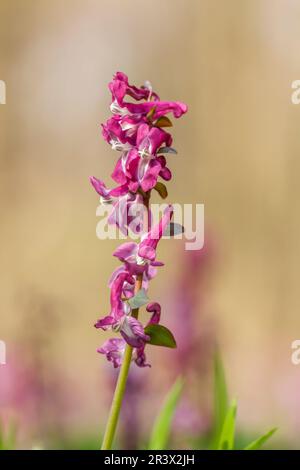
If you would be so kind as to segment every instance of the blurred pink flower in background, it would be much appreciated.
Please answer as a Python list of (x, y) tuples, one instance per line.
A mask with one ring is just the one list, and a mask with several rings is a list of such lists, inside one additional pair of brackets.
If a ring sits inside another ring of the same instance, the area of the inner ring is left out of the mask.
[[(210, 280), (215, 260), (214, 244), (211, 237), (206, 236), (204, 248), (201, 250), (183, 251), (180, 271), (171, 292), (170, 298), (166, 309), (170, 312), (168, 320), (177, 342), (177, 348), (174, 352), (176, 358), (168, 362), (174, 378), (179, 375), (183, 376), (185, 380), (184, 395), (176, 411), (173, 427), (175, 434), (183, 434), (188, 441), (191, 436), (207, 432), (211, 424), (210, 410), (211, 404), (207, 400), (206, 394), (210, 387), (208, 374), (211, 368), (213, 354), (216, 340), (216, 336), (211, 309), (211, 300)], [(180, 441), (182, 445), (182, 435)]]
[(51, 359), (51, 352), (55, 346), (55, 340), (59, 327), (56, 316), (56, 304), (33, 289), (20, 306), (20, 334), (16, 344), (10, 345), (6, 365), (0, 367), (0, 419), (6, 428), (11, 423), (15, 425), (17, 437), (17, 446), (31, 447), (35, 442), (49, 443), (50, 435), (54, 435), (58, 440), (63, 438), (69, 417), (74, 409), (74, 399), (76, 402), (76, 391), (68, 382), (66, 376)]

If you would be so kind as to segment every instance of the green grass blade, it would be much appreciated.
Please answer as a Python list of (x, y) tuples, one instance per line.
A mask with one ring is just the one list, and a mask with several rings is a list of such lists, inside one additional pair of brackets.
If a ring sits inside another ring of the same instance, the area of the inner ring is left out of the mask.
[(0, 450), (13, 450), (15, 446), (16, 438), (16, 427), (14, 423), (12, 421), (9, 425), (9, 429), (5, 432), (4, 433), (4, 428), (0, 420)]
[(212, 443), (212, 448), (216, 448), (218, 444), (220, 437), (221, 432), (228, 409), (228, 394), (225, 375), (223, 363), (220, 355), (218, 351), (216, 351), (214, 359), (214, 425)]
[(244, 450), (256, 450), (261, 448), (264, 444), (277, 430), (277, 428), (273, 428), (268, 432), (252, 442), (248, 445), (246, 446)]
[(227, 412), (222, 429), (220, 436), (217, 449), (220, 450), (234, 450), (235, 425), (235, 421), (237, 408), (236, 400), (233, 400)]
[(16, 438), (17, 428), (15, 423), (13, 422), (11, 422), (9, 428), (6, 438), (5, 442), (5, 446), (6, 450), (11, 450), (15, 449), (16, 443)]
[(3, 439), (4, 441), (3, 434), (3, 430), (1, 420), (0, 423), (0, 450), (4, 450), (4, 444)]
[(160, 412), (155, 421), (152, 431), (148, 448), (151, 450), (163, 450), (167, 447), (170, 434), (171, 427), (173, 416), (182, 393), (183, 385), (183, 380), (180, 376), (174, 384), (171, 389), (168, 393), (165, 399), (162, 407)]

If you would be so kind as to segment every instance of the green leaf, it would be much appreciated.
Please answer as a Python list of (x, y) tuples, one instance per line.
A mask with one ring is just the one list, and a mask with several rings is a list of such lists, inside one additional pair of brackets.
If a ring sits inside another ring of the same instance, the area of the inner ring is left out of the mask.
[(171, 348), (175, 348), (177, 347), (175, 339), (173, 335), (169, 329), (161, 325), (151, 324), (145, 327), (145, 333), (150, 336), (150, 341), (147, 343), (154, 345), (167, 347)]
[(221, 432), (224, 422), (228, 408), (228, 395), (225, 375), (223, 363), (219, 352), (217, 350), (214, 357), (214, 424), (213, 437), (212, 448), (214, 449), (217, 447), (220, 437)]
[(162, 407), (155, 421), (152, 431), (148, 448), (150, 450), (163, 450), (167, 447), (169, 439), (171, 428), (172, 420), (183, 389), (183, 380), (180, 376), (174, 384), (171, 389), (168, 393), (165, 399)]
[(131, 308), (134, 309), (140, 308), (142, 306), (148, 303), (149, 299), (147, 296), (145, 289), (140, 289), (135, 296), (129, 299), (128, 302)]
[(237, 408), (236, 400), (233, 400), (227, 412), (223, 425), (218, 445), (218, 450), (234, 450), (235, 425), (235, 421)]
[(263, 445), (277, 430), (277, 428), (273, 428), (268, 432), (252, 442), (248, 445), (246, 446), (244, 450), (255, 450), (260, 449)]
[(177, 154), (177, 150), (172, 147), (165, 146), (165, 147), (160, 148), (157, 152), (157, 154), (165, 154), (163, 153), (172, 154)]
[(154, 188), (159, 194), (162, 198), (163, 199), (167, 198), (168, 194), (167, 189), (165, 185), (166, 184), (160, 183), (162, 182), (157, 182)]
[(153, 124), (157, 127), (172, 127), (173, 125), (170, 119), (166, 116), (161, 116), (161, 117), (157, 119), (157, 121)]

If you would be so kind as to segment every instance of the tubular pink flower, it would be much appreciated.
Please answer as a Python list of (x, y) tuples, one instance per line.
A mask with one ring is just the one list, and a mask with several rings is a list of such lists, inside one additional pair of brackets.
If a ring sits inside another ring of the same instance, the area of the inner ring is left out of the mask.
[(133, 351), (133, 358), (135, 362), (138, 367), (151, 367), (151, 365), (150, 364), (146, 362), (145, 348), (143, 347), (139, 348), (138, 348)]
[(148, 323), (148, 325), (151, 324), (159, 324), (160, 320), (161, 312), (161, 308), (160, 304), (156, 302), (152, 302), (147, 305), (146, 310), (151, 313), (152, 313), (152, 316)]
[(108, 219), (108, 223), (116, 225), (125, 235), (128, 235), (128, 227), (131, 226), (135, 233), (139, 233), (141, 229), (140, 220), (133, 227), (133, 222), (139, 214), (143, 205), (143, 199), (141, 195), (137, 193), (136, 194), (129, 192), (129, 188), (127, 184), (121, 185), (115, 188), (109, 190), (102, 181), (94, 177), (90, 177), (90, 181), (96, 191), (100, 196), (100, 200), (102, 204), (112, 204), (112, 209)]
[[(122, 359), (124, 353), (126, 342), (128, 342), (128, 336), (127, 340), (114, 338), (109, 340), (105, 342), (101, 348), (97, 349), (98, 352), (106, 355), (108, 361), (113, 362), (114, 367), (118, 367), (121, 365)], [(139, 322), (135, 330), (136, 336), (140, 335), (141, 341), (139, 342), (135, 338), (131, 344), (134, 348), (133, 355), (133, 359), (137, 366), (142, 367), (152, 367), (146, 361), (145, 349), (146, 343), (150, 338), (144, 334)], [(152, 316), (147, 325), (152, 324), (158, 324), (160, 320), (161, 308), (160, 303), (154, 302), (147, 305), (147, 311), (151, 313), (153, 311)], [(135, 319), (128, 317), (133, 324)], [(135, 328), (131, 326), (132, 330)], [(131, 335), (132, 331), (128, 334)]]
[(144, 329), (142, 325), (138, 320), (131, 316), (126, 316), (123, 321), (120, 328), (120, 332), (122, 336), (128, 344), (135, 348), (139, 348), (143, 346), (145, 342), (150, 340), (149, 336), (145, 334)]
[(153, 110), (154, 110), (152, 119), (157, 119), (167, 114), (172, 113), (175, 118), (179, 118), (187, 112), (187, 106), (183, 103), (179, 102), (161, 101), (151, 101), (153, 102), (148, 101), (143, 103), (126, 103), (124, 106), (130, 113), (140, 115), (146, 115)]
[(163, 155), (159, 155), (157, 158), (156, 156), (157, 162), (158, 160), (161, 166), (161, 169), (159, 173), (159, 176), (166, 181), (167, 181), (171, 180), (172, 176), (172, 174), (170, 170), (166, 165), (166, 159)]
[(145, 86), (139, 88), (135, 86), (129, 85), (128, 78), (125, 74), (121, 72), (117, 72), (113, 78), (113, 79), (109, 84), (109, 88), (112, 94), (112, 100), (117, 102), (120, 106), (124, 106), (124, 99), (126, 95), (130, 96), (136, 100), (149, 99), (151, 96), (151, 94), (158, 99), (157, 95), (152, 93), (150, 88), (148, 88)]
[[(117, 162), (114, 170), (111, 176), (117, 183), (122, 184), (128, 184), (129, 181), (134, 179), (138, 168), (140, 157), (139, 157), (137, 149), (133, 148), (129, 151), (123, 153)], [(138, 184), (136, 188), (135, 193), (138, 188)]]
[(138, 149), (133, 149), (127, 153), (125, 153), (120, 157), (112, 174), (112, 178), (121, 185), (127, 185), (130, 191), (136, 193), (140, 187), (145, 193), (151, 189), (156, 185), (159, 175), (164, 171), (163, 162), (160, 158), (148, 156), (141, 157), (138, 153)]
[(99, 348), (96, 350), (101, 354), (105, 354), (108, 361), (113, 363), (114, 368), (116, 368), (120, 366), (122, 362), (122, 359), (124, 354), (126, 343), (123, 339), (117, 338), (113, 338), (108, 340)]
[(154, 226), (142, 239), (139, 245), (138, 254), (141, 258), (147, 259), (151, 261), (154, 261), (156, 257), (156, 251), (157, 245), (162, 236), (170, 222), (173, 215), (173, 209), (170, 204), (165, 210), (163, 215), (158, 225)]
[[(147, 342), (150, 339), (148, 335), (145, 335), (143, 327), (139, 321), (132, 317), (127, 317), (124, 321), (126, 323), (120, 331), (124, 339), (119, 339), (115, 338), (107, 340), (102, 347), (97, 349), (97, 352), (106, 355), (108, 361), (112, 362), (115, 368), (120, 367), (125, 348), (126, 342), (134, 348), (133, 355), (133, 359), (137, 366), (142, 367), (152, 367), (146, 362), (145, 347)], [(151, 324), (158, 324), (160, 320), (161, 308), (160, 304), (156, 302), (152, 302), (147, 305), (146, 310), (153, 314), (147, 324), (147, 326)]]
[(135, 280), (131, 274), (125, 270), (121, 270), (123, 271), (118, 272), (110, 284), (111, 292), (110, 298), (111, 310), (109, 315), (103, 318), (98, 320), (95, 325), (96, 328), (100, 328), (106, 330), (109, 326), (113, 326), (117, 324), (123, 316), (128, 314), (130, 312), (130, 308), (127, 302), (128, 294), (128, 286), (135, 284)]
[(141, 117), (136, 115), (125, 115), (127, 116), (114, 115), (103, 124), (102, 125), (102, 134), (105, 140), (111, 145), (114, 150), (124, 151), (130, 149), (130, 146), (134, 146), (136, 143), (137, 133), (140, 123), (147, 122), (145, 117)]
[[(151, 324), (153, 325), (158, 324), (159, 324), (160, 320), (161, 312), (161, 307), (159, 303), (155, 302), (154, 302), (147, 305), (146, 309), (149, 313), (153, 312), (151, 317), (147, 324), (147, 326)], [(143, 343), (141, 346), (134, 351), (134, 359), (136, 364), (140, 367), (151, 367), (151, 365), (147, 363), (146, 364), (146, 360), (145, 349), (146, 343)]]
[(167, 146), (172, 146), (172, 138), (170, 134), (159, 128), (155, 127), (151, 127), (147, 124), (142, 123), (139, 127), (137, 133), (136, 145), (141, 156), (154, 156), (159, 148), (164, 144)]
[(123, 197), (118, 198), (113, 204), (111, 213), (108, 219), (108, 223), (116, 225), (121, 231), (124, 235), (128, 235), (128, 228), (130, 227), (132, 231), (137, 234), (141, 231), (142, 227), (141, 212), (142, 203), (143, 199), (141, 195), (137, 193), (135, 194), (129, 192)]
[[(160, 101), (158, 95), (152, 91), (150, 87), (142, 87), (138, 88), (134, 86), (129, 85), (127, 76), (123, 73), (117, 72), (109, 85), (109, 88), (112, 94), (112, 103), (115, 114), (124, 113), (123, 108), (127, 109), (132, 114), (142, 115), (147, 114), (155, 107), (155, 112), (153, 117), (156, 119), (171, 112), (173, 113), (174, 117), (178, 118), (187, 112), (187, 106), (182, 102)], [(146, 102), (137, 104), (123, 101), (126, 95), (131, 97), (138, 101), (143, 99), (147, 100)], [(150, 98), (155, 99), (150, 102)]]
[[(114, 368), (117, 368), (121, 366), (125, 350), (126, 344), (127, 344), (125, 340), (120, 338), (111, 338), (104, 343), (101, 348), (96, 349), (98, 353), (105, 355), (108, 361), (113, 363)], [(133, 351), (132, 359), (138, 367), (151, 367), (151, 365), (146, 362), (145, 347), (144, 345), (138, 348), (134, 348)]]
[(124, 195), (127, 195), (128, 191), (128, 187), (127, 185), (123, 185), (109, 190), (102, 181), (94, 177), (90, 177), (90, 181), (97, 193), (101, 196), (104, 201), (109, 202), (113, 201), (113, 198), (117, 198)]

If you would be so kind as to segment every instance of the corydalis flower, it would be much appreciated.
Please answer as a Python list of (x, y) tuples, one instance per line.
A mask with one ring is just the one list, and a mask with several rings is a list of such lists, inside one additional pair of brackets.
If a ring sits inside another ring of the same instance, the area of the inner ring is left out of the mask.
[(112, 338), (108, 340), (99, 348), (96, 350), (101, 354), (105, 354), (108, 361), (113, 363), (113, 366), (116, 368), (120, 366), (121, 364), (123, 355), (125, 351), (126, 343), (123, 339), (117, 338)]
[[(128, 84), (128, 78), (123, 72), (117, 72), (109, 86), (112, 96), (112, 100), (111, 109), (113, 113), (123, 116), (129, 112), (131, 114), (136, 114), (141, 116), (146, 115), (154, 108), (153, 119), (158, 118), (172, 112), (175, 118), (179, 118), (183, 114), (187, 112), (187, 106), (182, 102), (160, 101), (159, 96), (153, 91), (151, 86), (148, 81), (143, 87), (138, 88)], [(131, 102), (126, 102), (124, 99), (127, 95), (138, 101), (146, 100), (146, 102), (136, 104)]]
[(128, 235), (128, 231), (129, 225), (133, 232), (139, 234), (142, 228), (141, 225), (142, 216), (144, 208), (142, 195), (138, 193), (135, 194), (130, 192), (127, 184), (122, 185), (112, 189), (108, 189), (102, 181), (94, 177), (90, 177), (90, 181), (96, 191), (100, 196), (100, 203), (102, 204), (111, 206), (111, 211), (107, 222), (112, 225), (116, 225), (124, 235)]
[[(155, 187), (162, 196), (157, 184), (159, 177), (168, 182), (172, 176), (164, 154), (176, 151), (171, 148), (172, 136), (162, 128), (173, 125), (165, 115), (172, 113), (174, 117), (178, 118), (187, 111), (187, 106), (181, 102), (161, 101), (148, 82), (142, 87), (131, 86), (125, 73), (117, 72), (108, 86), (112, 95), (111, 111), (113, 115), (102, 126), (103, 138), (111, 145), (112, 149), (121, 152), (112, 174), (112, 178), (119, 185), (109, 190), (104, 182), (94, 177), (90, 178), (91, 184), (100, 196), (100, 202), (113, 206), (108, 222), (116, 225), (123, 233), (128, 234), (128, 228), (134, 228), (135, 233), (141, 233), (145, 213), (138, 206), (149, 209), (150, 191)], [(147, 214), (148, 223), (147, 232), (141, 238), (139, 243), (129, 242), (122, 244), (113, 254), (123, 263), (113, 273), (109, 282), (110, 294), (110, 313), (97, 321), (95, 327), (105, 330), (110, 329), (122, 336), (108, 340), (98, 351), (117, 367), (121, 364), (127, 342), (133, 349), (132, 357), (138, 366), (143, 367), (150, 365), (146, 362), (145, 350), (146, 344), (151, 342), (150, 332), (161, 327), (155, 327), (160, 323), (161, 308), (158, 303), (147, 304), (147, 311), (153, 315), (145, 327), (137, 318), (138, 309), (148, 302), (147, 293), (149, 282), (156, 274), (156, 268), (164, 264), (155, 258), (158, 244), (171, 220), (173, 213), (173, 207), (168, 205), (158, 224), (151, 227), (150, 213)], [(171, 344), (174, 339), (170, 331), (169, 333)], [(164, 346), (170, 345), (161, 340)], [(163, 332), (168, 331), (164, 326)]]
[(157, 151), (163, 146), (170, 147), (172, 143), (171, 135), (159, 128), (150, 126), (143, 123), (138, 128), (136, 140), (136, 146), (128, 151), (123, 153), (117, 163), (112, 176), (113, 179), (122, 186), (127, 185), (130, 190), (134, 192), (140, 187), (146, 192), (153, 188), (156, 184), (159, 176), (163, 179), (167, 181), (171, 179), (171, 172), (166, 166), (166, 161), (165, 157), (161, 155), (157, 155)]
[(129, 272), (125, 270), (119, 270), (110, 282), (111, 294), (110, 298), (111, 304), (111, 311), (109, 315), (96, 321), (95, 327), (105, 330), (111, 327), (115, 332), (119, 332), (126, 342), (133, 347), (138, 347), (142, 346), (144, 342), (150, 339), (144, 332), (144, 329), (142, 325), (138, 320), (131, 316), (131, 308), (128, 301), (133, 295), (133, 288), (135, 280)]
[(106, 329), (110, 326), (114, 326), (120, 322), (124, 315), (128, 315), (130, 312), (130, 307), (127, 301), (133, 294), (131, 287), (135, 285), (135, 280), (131, 274), (127, 270), (123, 270), (118, 272), (115, 277), (111, 280), (110, 285), (111, 292), (110, 297), (111, 310), (109, 315), (97, 321), (94, 327), (99, 328)]
[[(147, 305), (146, 310), (150, 313), (152, 313), (152, 315), (147, 325), (146, 326), (159, 324), (160, 320), (161, 312), (161, 307), (159, 303), (155, 302)], [(145, 347), (146, 345), (145, 343), (138, 348), (134, 350), (133, 358), (136, 364), (140, 367), (147, 367), (145, 366), (151, 367), (150, 364), (146, 363)]]
[[(124, 339), (116, 338), (111, 338), (104, 343), (101, 348), (96, 349), (98, 353), (105, 355), (108, 361), (113, 363), (114, 368), (118, 367), (122, 364), (122, 360), (124, 355), (126, 345), (126, 341)], [(146, 363), (146, 358), (144, 350), (144, 347), (133, 350), (133, 356), (132, 358), (136, 364), (140, 367), (149, 367), (151, 365)]]
[(156, 249), (158, 244), (170, 222), (173, 214), (173, 208), (169, 205), (165, 210), (160, 222), (152, 228), (149, 232), (142, 236), (140, 243), (129, 242), (125, 243), (118, 247), (113, 254), (113, 255), (126, 264), (129, 271), (137, 274), (144, 270), (148, 263), (152, 266), (161, 266), (164, 264), (156, 260)]
[[(128, 341), (123, 333), (123, 339), (117, 338), (112, 338), (106, 341), (103, 346), (97, 349), (100, 354), (104, 354), (109, 362), (112, 362), (115, 368), (119, 367), (121, 365), (123, 356), (125, 351), (126, 343)], [(150, 338), (146, 336), (143, 341), (137, 344), (131, 344), (134, 348), (133, 355), (133, 359), (136, 364), (140, 367), (151, 367), (146, 361), (145, 348), (147, 340)], [(153, 313), (147, 325), (153, 324), (158, 324), (160, 320), (161, 311), (161, 307), (159, 303), (154, 302), (147, 305), (146, 309), (149, 313)], [(132, 321), (136, 319), (130, 317)]]
[(139, 88), (135, 86), (129, 85), (128, 78), (124, 73), (120, 72), (116, 72), (116, 73), (112, 80), (109, 84), (109, 88), (111, 92), (112, 96), (112, 103), (116, 102), (122, 109), (124, 106), (124, 99), (126, 95), (130, 96), (136, 100), (149, 99), (153, 96), (153, 97), (158, 99), (158, 96), (152, 92), (151, 85), (147, 84), (144, 86)]

